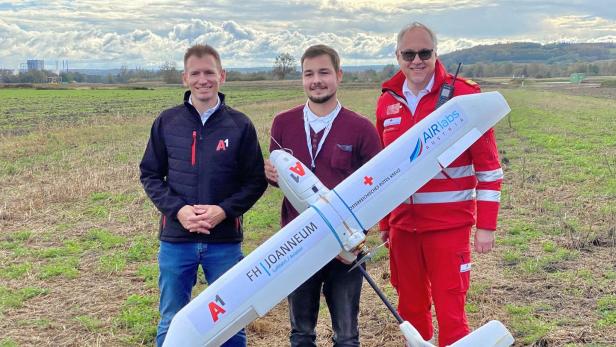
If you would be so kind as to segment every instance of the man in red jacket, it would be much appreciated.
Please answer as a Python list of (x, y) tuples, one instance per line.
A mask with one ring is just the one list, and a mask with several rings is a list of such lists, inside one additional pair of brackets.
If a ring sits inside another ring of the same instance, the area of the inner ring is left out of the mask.
[[(469, 282), (471, 265), (470, 252), (470, 237), (473, 224), (477, 226), (474, 238), (474, 249), (480, 253), (489, 252), (494, 245), (494, 233), (496, 227), (503, 173), (499, 162), (494, 132), (492, 128), (457, 159), (382, 220), (380, 226), (382, 240), (389, 240), (391, 280), (399, 295), (399, 311), (402, 317), (416, 327), (425, 340), (430, 340), (433, 335), (431, 307), (433, 301), (439, 328), (439, 346), (445, 346), (453, 343), (469, 333), (468, 324), (464, 308)], [(435, 110), (443, 85), (454, 83), (454, 96), (481, 92), (479, 86), (474, 82), (460, 78), (453, 82), (453, 76), (446, 72), (437, 55), (437, 40), (433, 32), (423, 24), (415, 22), (402, 29), (398, 35), (396, 53), (400, 71), (382, 85), (382, 94), (378, 100), (376, 115), (376, 126), (383, 145), (387, 146), (418, 122)]]

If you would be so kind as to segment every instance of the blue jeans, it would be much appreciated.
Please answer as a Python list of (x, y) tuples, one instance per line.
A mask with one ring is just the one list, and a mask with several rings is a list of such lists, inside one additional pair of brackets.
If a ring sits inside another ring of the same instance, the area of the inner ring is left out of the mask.
[[(175, 314), (191, 300), (192, 287), (196, 284), (198, 267), (201, 266), (208, 284), (212, 283), (243, 258), (240, 243), (175, 243), (160, 241), (160, 246), (158, 258), (159, 264), (159, 273), (160, 302), (159, 309), (161, 318), (158, 327), (156, 341), (158, 347), (161, 347), (165, 339), (171, 321)], [(243, 329), (221, 346), (228, 347), (246, 347), (246, 335)]]
[(292, 293), (288, 297), (291, 330), (290, 341), (292, 347), (316, 347), (316, 333), (315, 329), (317, 322), (320, 303), (321, 288), (322, 289), (329, 309), (334, 333), (332, 339), (335, 347), (355, 347), (360, 345), (358, 323), (359, 304), (363, 277), (358, 269), (348, 272), (351, 266), (334, 259), (305, 282)]

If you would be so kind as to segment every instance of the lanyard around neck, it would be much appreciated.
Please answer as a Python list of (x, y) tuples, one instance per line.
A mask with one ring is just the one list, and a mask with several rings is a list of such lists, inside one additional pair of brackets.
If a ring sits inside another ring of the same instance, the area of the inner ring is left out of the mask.
[(340, 103), (338, 101), (336, 108), (332, 112), (333, 116), (326, 126), (323, 131), (324, 131), (322, 136), (317, 147), (316, 153), (313, 154), (312, 149), (312, 142), (310, 134), (310, 126), (308, 116), (308, 112), (311, 112), (309, 108), (307, 103), (304, 107), (304, 126), (305, 130), (308, 149), (309, 154), (311, 158), (311, 170), (315, 170), (316, 166), (315, 161), (331, 128), (334, 121), (338, 114), (341, 109)]

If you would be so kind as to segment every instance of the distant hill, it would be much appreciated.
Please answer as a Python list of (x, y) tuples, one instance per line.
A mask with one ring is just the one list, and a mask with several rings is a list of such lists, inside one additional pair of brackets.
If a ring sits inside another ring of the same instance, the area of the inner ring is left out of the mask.
[(564, 64), (580, 62), (592, 62), (602, 60), (607, 60), (616, 59), (616, 43), (566, 43), (542, 44), (526, 42), (516, 42), (516, 43), (485, 45), (481, 45), (453, 52), (440, 56), (441, 60), (447, 67), (461, 62), (465, 65), (479, 63), (533, 63), (556, 64)]

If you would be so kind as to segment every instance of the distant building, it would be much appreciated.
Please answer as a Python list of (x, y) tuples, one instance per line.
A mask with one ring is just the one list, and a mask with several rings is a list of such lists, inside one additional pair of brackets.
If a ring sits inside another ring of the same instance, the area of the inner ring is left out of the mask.
[(585, 78), (585, 74), (583, 73), (572, 73), (570, 76), (570, 82), (578, 85), (582, 83), (582, 82)]
[(48, 83), (51, 84), (58, 84), (62, 82), (62, 78), (58, 76), (48, 76)]
[(44, 60), (27, 60), (27, 69), (28, 71), (39, 70), (44, 70), (45, 66), (44, 65)]

